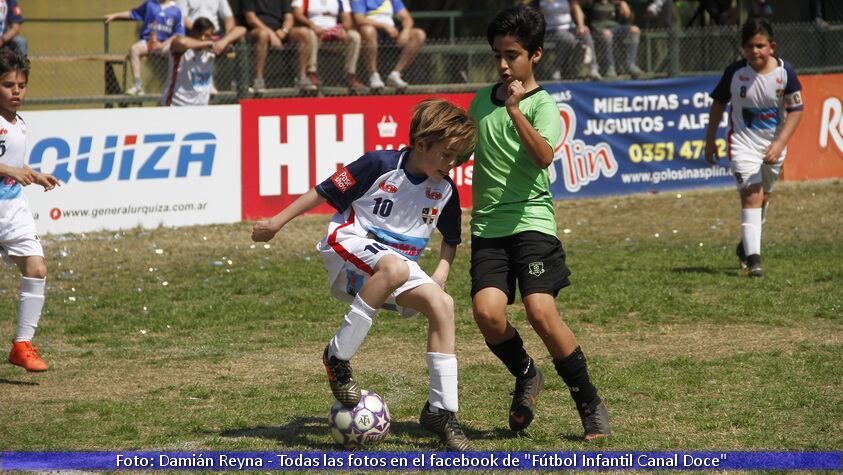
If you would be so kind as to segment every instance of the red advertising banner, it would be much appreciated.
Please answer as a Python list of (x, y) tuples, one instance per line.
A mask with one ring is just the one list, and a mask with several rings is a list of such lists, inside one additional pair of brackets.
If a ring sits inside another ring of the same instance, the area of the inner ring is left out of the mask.
[[(421, 100), (431, 97), (441, 97), (465, 108), (470, 104), (473, 94), (453, 94), (449, 95), (416, 95), (246, 100), (241, 102), (242, 152), (242, 190), (243, 220), (250, 220), (273, 216), (307, 191), (368, 151), (380, 149), (399, 149), (408, 145), (410, 121), (413, 107)], [(459, 189), (462, 207), (471, 207), (471, 178), (473, 163), (469, 162), (452, 171), (452, 176)], [(331, 206), (323, 205), (313, 212), (331, 213)]]
[(838, 177), (843, 177), (843, 74), (800, 76), (802, 87), (802, 98), (805, 105), (805, 112), (798, 128), (789, 141), (787, 158), (785, 162), (783, 179), (788, 180), (805, 180)]

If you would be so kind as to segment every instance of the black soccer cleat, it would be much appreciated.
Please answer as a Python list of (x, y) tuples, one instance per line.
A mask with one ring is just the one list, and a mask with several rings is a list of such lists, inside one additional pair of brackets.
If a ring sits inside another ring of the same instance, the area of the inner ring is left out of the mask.
[(509, 417), (509, 423), (510, 429), (517, 432), (526, 429), (533, 421), (536, 402), (539, 392), (543, 389), (544, 377), (538, 367), (535, 367), (536, 375), (530, 378), (517, 378), (515, 389), (511, 394), (513, 397), (510, 408)]
[(470, 442), (460, 426), (456, 413), (440, 409), (438, 413), (431, 411), (429, 402), (427, 402), (421, 412), (419, 421), (421, 426), (427, 430), (437, 435), (449, 451), (464, 452), (471, 451)]
[(751, 278), (756, 277), (762, 277), (763, 273), (761, 265), (761, 259), (759, 254), (754, 254), (747, 257), (747, 268), (748, 266), (747, 276)]
[(353, 379), (351, 366), (349, 361), (340, 360), (333, 356), (328, 357), (328, 346), (326, 346), (323, 355), (323, 362), (328, 378), (330, 387), (333, 394), (336, 399), (345, 406), (351, 408), (356, 407), (360, 400), (361, 396), (361, 390), (357, 382)]
[(611, 425), (610, 427), (608, 412), (605, 405), (599, 397), (591, 403), (585, 404), (581, 407), (578, 407), (578, 411), (584, 430), (584, 440), (590, 440), (602, 437), (607, 437), (611, 435)]

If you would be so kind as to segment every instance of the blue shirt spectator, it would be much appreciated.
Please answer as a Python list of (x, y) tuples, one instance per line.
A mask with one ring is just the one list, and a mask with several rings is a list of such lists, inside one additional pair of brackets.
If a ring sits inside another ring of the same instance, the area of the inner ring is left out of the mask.
[(20, 6), (16, 0), (0, 0), (0, 47), (12, 47), (18, 49), (22, 54), (27, 55), (27, 41), (19, 34), (21, 26), (24, 20)]
[(185, 31), (183, 23), (181, 11), (173, 1), (161, 2), (157, 0), (147, 0), (147, 1), (131, 11), (129, 19), (143, 22), (140, 38), (148, 41), (153, 30), (157, 32), (157, 37), (158, 41), (164, 41), (174, 35), (185, 35)]

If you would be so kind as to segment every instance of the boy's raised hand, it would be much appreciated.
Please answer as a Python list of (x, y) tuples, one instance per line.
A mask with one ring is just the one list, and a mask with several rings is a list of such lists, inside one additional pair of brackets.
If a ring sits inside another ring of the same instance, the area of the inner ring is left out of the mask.
[(36, 176), (35, 183), (43, 187), (45, 192), (53, 189), (57, 186), (60, 186), (59, 180), (51, 174), (34, 172)]
[(507, 94), (507, 98), (505, 102), (505, 107), (517, 107), (526, 92), (522, 82), (512, 77), (511, 77), (504, 83), (504, 87)]

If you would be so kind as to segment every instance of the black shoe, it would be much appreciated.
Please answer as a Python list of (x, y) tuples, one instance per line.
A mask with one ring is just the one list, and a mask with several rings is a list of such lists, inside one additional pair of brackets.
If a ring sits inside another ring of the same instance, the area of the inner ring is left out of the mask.
[(328, 357), (328, 346), (326, 346), (323, 355), (323, 361), (328, 377), (331, 390), (335, 398), (345, 406), (351, 408), (356, 407), (360, 400), (361, 396), (361, 390), (358, 384), (353, 378), (351, 365), (349, 361), (340, 360), (335, 357)]
[(436, 434), (445, 445), (449, 451), (465, 452), (470, 450), (470, 442), (462, 430), (459, 422), (456, 413), (441, 409), (437, 412), (431, 412), (429, 401), (427, 402), (421, 412), (419, 421), (422, 427)]
[(749, 278), (756, 277), (763, 277), (763, 271), (762, 271), (760, 255), (754, 254), (747, 257), (747, 262), (748, 270), (747, 274)]
[(739, 259), (741, 275), (746, 275), (748, 271), (747, 257), (745, 253), (742, 240), (738, 244), (736, 250), (736, 255)]
[(584, 439), (589, 440), (601, 437), (606, 437), (611, 435), (611, 428), (607, 409), (603, 401), (598, 398), (599, 402), (595, 405), (589, 404), (577, 408), (579, 413), (584, 430)]
[(531, 423), (534, 417), (534, 413), (538, 395), (543, 386), (544, 380), (543, 373), (535, 366), (536, 375), (531, 378), (517, 378), (515, 390), (511, 394), (513, 397), (510, 408), (509, 419), (509, 425), (512, 430), (517, 432), (526, 429)]

